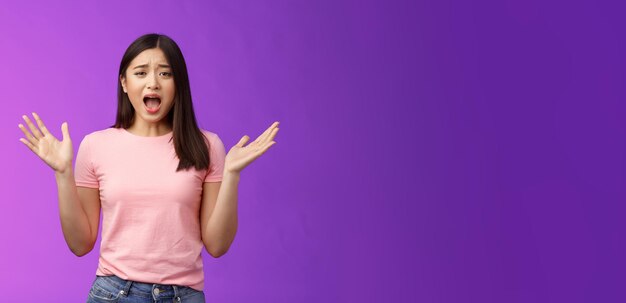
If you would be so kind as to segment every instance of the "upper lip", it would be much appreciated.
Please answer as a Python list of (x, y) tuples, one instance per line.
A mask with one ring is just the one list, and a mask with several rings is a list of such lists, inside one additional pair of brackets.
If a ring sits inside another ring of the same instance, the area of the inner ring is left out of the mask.
[(144, 94), (144, 99), (147, 98), (159, 98), (160, 100), (160, 96), (157, 94), (146, 94), (145, 96)]

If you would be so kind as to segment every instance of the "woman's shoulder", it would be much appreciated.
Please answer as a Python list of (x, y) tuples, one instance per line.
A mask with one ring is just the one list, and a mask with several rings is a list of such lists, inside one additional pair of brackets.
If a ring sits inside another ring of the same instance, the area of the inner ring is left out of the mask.
[(213, 140), (218, 137), (219, 137), (216, 132), (200, 128), (201, 131), (208, 139)]
[(111, 127), (109, 128), (94, 131), (85, 135), (84, 140), (96, 141), (100, 142), (120, 135), (123, 130), (118, 128)]
[(221, 139), (217, 133), (216, 132), (204, 129), (200, 129), (201, 131), (208, 141), (209, 146), (222, 145), (223, 147), (223, 143)]

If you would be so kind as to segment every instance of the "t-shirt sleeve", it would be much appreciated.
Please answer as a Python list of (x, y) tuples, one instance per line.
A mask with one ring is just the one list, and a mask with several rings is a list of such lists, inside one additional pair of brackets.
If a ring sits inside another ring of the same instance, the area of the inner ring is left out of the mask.
[(94, 168), (92, 155), (91, 148), (91, 139), (89, 135), (84, 138), (80, 144), (77, 154), (76, 158), (75, 171), (74, 173), (76, 186), (79, 186), (93, 188), (99, 188), (99, 183)]
[(217, 134), (212, 135), (214, 136), (208, 136), (210, 146), (209, 150), (210, 156), (210, 166), (206, 176), (203, 182), (218, 182), (222, 181), (223, 174), (225, 161), (225, 148), (223, 143)]

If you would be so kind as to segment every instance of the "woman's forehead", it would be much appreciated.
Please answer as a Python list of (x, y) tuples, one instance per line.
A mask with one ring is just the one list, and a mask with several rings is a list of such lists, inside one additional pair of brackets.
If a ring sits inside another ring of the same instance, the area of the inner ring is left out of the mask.
[(161, 49), (156, 48), (150, 49), (145, 50), (138, 55), (131, 61), (130, 66), (131, 67), (142, 65), (149, 65), (147, 66), (156, 65), (169, 65), (164, 53)]

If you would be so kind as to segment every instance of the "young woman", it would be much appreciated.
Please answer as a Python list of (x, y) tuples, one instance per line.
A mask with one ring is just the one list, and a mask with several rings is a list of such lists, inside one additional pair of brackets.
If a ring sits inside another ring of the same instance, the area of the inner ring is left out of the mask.
[(83, 256), (92, 250), (96, 242), (101, 209), (103, 214), (102, 239), (96, 277), (89, 292), (88, 302), (204, 302), (204, 277), (201, 253), (203, 247), (214, 257), (219, 257), (229, 249), (237, 231), (237, 191), (241, 171), (271, 147), (278, 130), (278, 121), (274, 123), (252, 142), (245, 146), (250, 137), (245, 136), (225, 154), (225, 148), (217, 134), (198, 128), (194, 114), (186, 65), (182, 54), (176, 43), (166, 35), (148, 34), (137, 39), (128, 47), (121, 61), (119, 72), (117, 118), (114, 126), (86, 135), (79, 147), (74, 171), (72, 170), (73, 150), (67, 122), (62, 124), (62, 142), (54, 137), (37, 114), (33, 113), (36, 126), (28, 116), (22, 116), (27, 126), (19, 125), (25, 136), (21, 141), (54, 170), (57, 183), (60, 215), (64, 237), (71, 251), (78, 256)]

